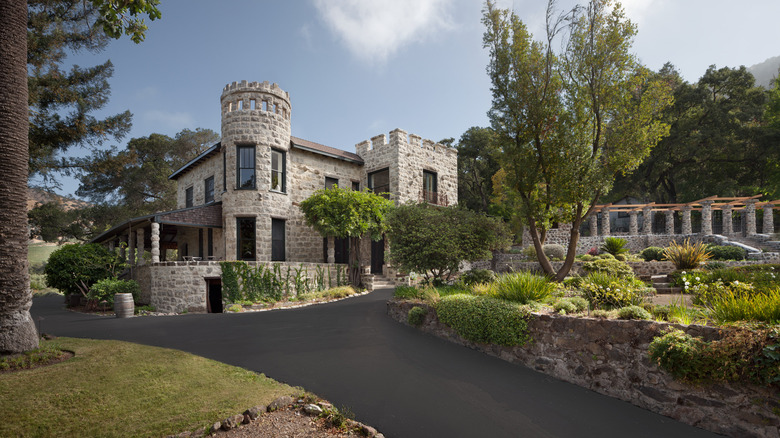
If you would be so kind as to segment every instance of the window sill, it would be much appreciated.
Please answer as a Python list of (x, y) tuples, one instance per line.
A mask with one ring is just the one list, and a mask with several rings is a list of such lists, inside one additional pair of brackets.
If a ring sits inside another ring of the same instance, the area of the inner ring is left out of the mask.
[(269, 192), (274, 193), (285, 195), (287, 195), (287, 193), (286, 191), (282, 191), (271, 189), (269, 189)]

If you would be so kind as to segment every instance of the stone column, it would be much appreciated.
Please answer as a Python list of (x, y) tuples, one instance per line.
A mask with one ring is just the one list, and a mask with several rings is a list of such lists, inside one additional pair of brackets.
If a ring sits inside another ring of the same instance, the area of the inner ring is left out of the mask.
[(110, 252), (114, 252), (115, 248), (115, 242), (114, 240), (110, 240), (108, 244), (108, 248)]
[(335, 262), (335, 238), (331, 236), (327, 238), (327, 263), (332, 264), (336, 263)]
[(136, 246), (137, 254), (137, 265), (140, 266), (144, 265), (144, 257), (143, 259), (144, 251), (144, 228), (139, 228), (136, 233), (137, 235), (137, 242)]
[(665, 211), (665, 234), (670, 235), (674, 235), (674, 210), (670, 209)]
[(763, 227), (762, 234), (770, 234), (774, 233), (773, 216), (773, 204), (766, 203), (763, 207)]
[(602, 224), (602, 235), (607, 236), (611, 235), (610, 234), (610, 212), (609, 207), (605, 207), (601, 209), (602, 216), (601, 220)]
[(682, 207), (682, 231), (681, 229), (683, 235), (688, 235), (692, 234), (691, 212), (692, 208), (689, 204)]
[(631, 210), (630, 212), (629, 210), (630, 221), (629, 234), (632, 235), (637, 235), (638, 233), (638, 212), (635, 210)]
[(647, 235), (652, 234), (652, 228), (653, 216), (652, 207), (648, 206), (643, 208), (643, 229), (642, 234)]
[(598, 236), (598, 216), (596, 212), (595, 211), (591, 214), (590, 219), (590, 235), (594, 237)]
[(119, 236), (119, 255), (120, 259), (124, 261), (126, 264), (127, 260), (127, 237), (123, 236)]
[(722, 235), (727, 236), (733, 234), (732, 223), (732, 205), (724, 205), (722, 209), (722, 220), (723, 226)]
[(128, 240), (129, 244), (128, 249), (128, 263), (132, 266), (136, 266), (136, 254), (135, 250), (136, 238), (136, 233), (132, 230), (128, 235)]
[(755, 207), (756, 199), (751, 199), (746, 201), (746, 205), (744, 211), (745, 216), (746, 214), (746, 234), (749, 236), (756, 234), (756, 214)]
[(712, 206), (713, 201), (702, 201), (701, 224), (701, 234), (706, 235), (713, 235), (712, 226)]
[(160, 263), (160, 243), (159, 245), (160, 237), (160, 224), (155, 222), (151, 223), (151, 244), (152, 246), (151, 251), (152, 259), (152, 263)]

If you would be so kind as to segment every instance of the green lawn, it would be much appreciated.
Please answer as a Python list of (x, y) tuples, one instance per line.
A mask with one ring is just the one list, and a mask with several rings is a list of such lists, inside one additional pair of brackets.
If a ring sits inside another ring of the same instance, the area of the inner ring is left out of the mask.
[(47, 261), (51, 253), (55, 250), (59, 248), (59, 246), (53, 245), (28, 245), (28, 261), (31, 266), (41, 265)]
[(257, 405), (266, 405), (279, 396), (303, 392), (250, 371), (179, 351), (124, 342), (64, 338), (41, 342), (45, 345), (54, 344), (63, 349), (75, 352), (75, 357), (58, 364), (36, 369), (0, 374), (0, 412), (4, 413), (0, 426), (0, 436), (28, 437), (115, 436), (163, 436), (206, 426)]

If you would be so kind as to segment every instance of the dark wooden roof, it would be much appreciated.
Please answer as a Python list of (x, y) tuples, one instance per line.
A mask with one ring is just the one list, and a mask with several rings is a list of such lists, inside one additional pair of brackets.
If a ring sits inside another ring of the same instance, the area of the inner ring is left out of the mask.
[(219, 152), (221, 149), (221, 142), (218, 142), (183, 166), (170, 175), (169, 178), (171, 180), (175, 180), (186, 173), (197, 165)]
[(359, 155), (339, 149), (327, 146), (296, 137), (291, 136), (291, 143), (293, 147), (333, 158), (355, 163), (361, 165), (365, 164), (363, 160)]

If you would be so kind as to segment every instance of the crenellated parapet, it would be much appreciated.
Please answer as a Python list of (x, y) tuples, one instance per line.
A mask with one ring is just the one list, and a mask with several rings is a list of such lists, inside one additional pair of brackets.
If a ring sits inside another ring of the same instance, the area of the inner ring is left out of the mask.
[(387, 147), (396, 147), (403, 148), (407, 147), (414, 148), (419, 148), (437, 154), (452, 156), (457, 156), (457, 149), (446, 146), (428, 139), (424, 139), (420, 136), (415, 134), (410, 134), (400, 128), (389, 132), (389, 143), (387, 140), (388, 136), (385, 134), (380, 134), (357, 144), (356, 147), (356, 153), (362, 156), (370, 151), (372, 151)]

